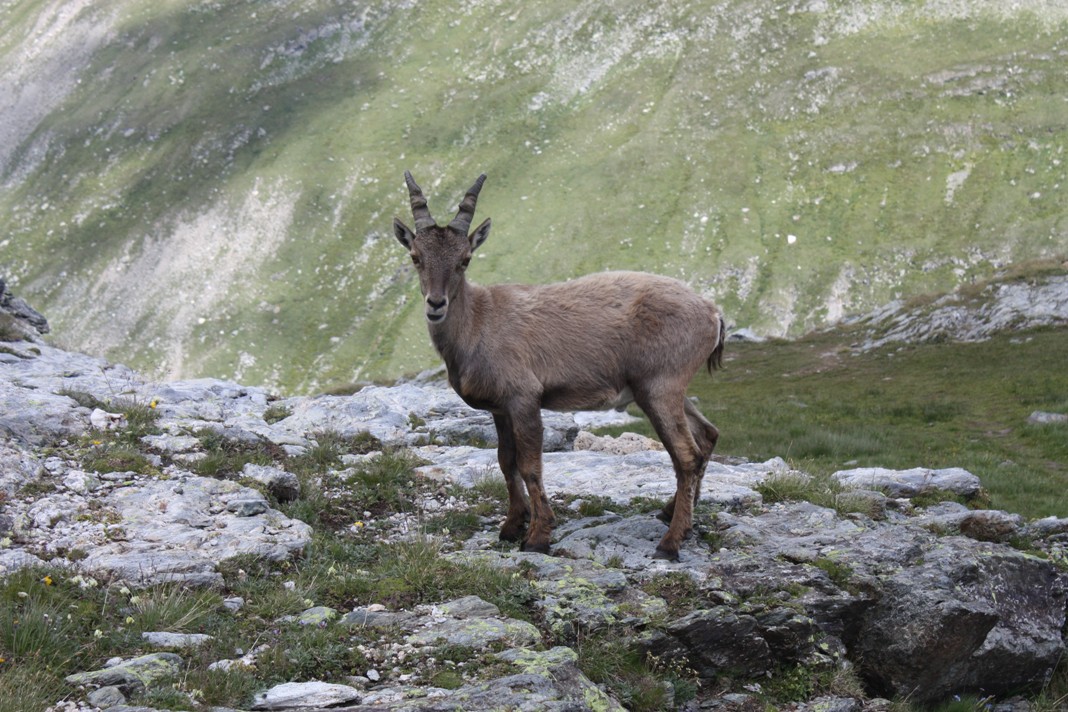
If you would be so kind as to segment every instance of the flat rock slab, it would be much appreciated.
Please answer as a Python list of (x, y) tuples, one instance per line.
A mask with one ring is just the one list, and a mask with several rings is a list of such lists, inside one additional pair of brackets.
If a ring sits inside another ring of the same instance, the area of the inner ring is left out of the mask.
[(466, 618), (458, 619), (444, 616), (441, 620), (432, 620), (424, 627), (417, 630), (406, 637), (405, 642), (412, 645), (455, 645), (480, 649), (502, 641), (510, 645), (533, 645), (540, 641), (540, 634), (535, 626), (524, 621), (483, 617)]
[[(284, 402), (291, 412), (289, 416), (275, 424), (275, 429), (287, 431), (298, 436), (328, 429), (348, 437), (367, 431), (384, 443), (392, 445), (409, 445), (427, 443), (431, 437), (450, 443), (478, 442), (496, 443), (496, 432), (490, 413), (472, 408), (462, 401), (449, 386), (443, 383), (405, 383), (389, 387), (369, 386), (350, 396), (319, 396), (311, 398), (294, 398)], [(570, 414), (543, 411), (545, 449), (557, 450), (569, 447), (579, 428)]]
[[(548, 493), (608, 497), (617, 502), (625, 503), (639, 496), (665, 501), (675, 494), (676, 478), (668, 454), (662, 451), (649, 450), (625, 455), (588, 451), (548, 452), (543, 455), (543, 479)], [(702, 483), (701, 500), (730, 507), (760, 504), (761, 496), (753, 489), (771, 475), (789, 473), (789, 466), (780, 458), (774, 458), (766, 462), (732, 465), (710, 462)], [(413, 450), (432, 464), (417, 469), (425, 476), (470, 487), (486, 478), (501, 478), (495, 450), (470, 447), (423, 446)]]
[(270, 508), (260, 493), (237, 483), (190, 475), (169, 480), (145, 478), (124, 483), (92, 499), (68, 491), (49, 495), (27, 506), (15, 501), (15, 527), (20, 538), (45, 551), (58, 553), (77, 549), (87, 553), (77, 566), (86, 573), (114, 577), (138, 585), (177, 581), (198, 585), (217, 585), (223, 581), (215, 566), (223, 561), (246, 554), (279, 562), (302, 551), (311, 539), (312, 529), (302, 521), (291, 519)]
[(579, 559), (589, 559), (602, 564), (628, 570), (659, 571), (686, 571), (701, 578), (711, 565), (713, 552), (696, 537), (683, 542), (680, 552), (680, 562), (673, 562), (652, 558), (657, 544), (669, 528), (652, 514), (624, 517), (607, 517), (602, 521), (595, 519), (580, 520), (571, 526), (559, 528), (560, 537), (554, 545), (556, 550)]
[(892, 470), (884, 468), (860, 468), (835, 472), (832, 476), (845, 487), (886, 492), (888, 496), (898, 498), (910, 498), (926, 492), (937, 491), (946, 491), (967, 498), (974, 498), (980, 493), (981, 483), (978, 477), (961, 468), (932, 469), (919, 467), (907, 470)]
[(354, 609), (341, 620), (343, 624), (351, 626), (368, 626), (386, 628), (397, 628), (407, 633), (405, 640), (409, 645), (460, 645), (481, 650), (501, 642), (514, 646), (536, 645), (542, 639), (537, 628), (529, 623), (502, 616), (496, 606), (476, 596), (467, 596), (440, 604), (419, 606), (412, 611), (390, 612), (379, 606)]
[(314, 681), (312, 682), (291, 682), (277, 685), (255, 696), (252, 709), (256, 710), (309, 709), (334, 707), (359, 701), (362, 693), (351, 686)]

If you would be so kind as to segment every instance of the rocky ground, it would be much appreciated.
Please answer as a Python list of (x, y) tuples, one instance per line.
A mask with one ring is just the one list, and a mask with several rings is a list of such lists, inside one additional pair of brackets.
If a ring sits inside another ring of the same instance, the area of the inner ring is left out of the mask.
[(896, 342), (965, 341), (982, 341), (999, 332), (1068, 324), (1068, 276), (1062, 273), (1068, 266), (1066, 261), (1051, 274), (1037, 274), (1018, 279), (1008, 278), (1004, 275), (994, 281), (949, 293), (931, 301), (907, 304), (898, 300), (868, 315), (846, 319), (847, 324), (858, 326), (866, 336), (858, 348), (869, 350)]
[[(1028, 708), (1016, 695), (1042, 691), (1063, 656), (1068, 577), (1068, 518), (1026, 522), (1012, 513), (973, 508), (983, 495), (979, 480), (964, 470), (851, 470), (834, 473), (832, 495), (816, 504), (788, 494), (817, 480), (776, 459), (761, 463), (718, 460), (707, 469), (695, 536), (685, 544), (678, 564), (650, 558), (665, 526), (655, 518), (656, 504), (675, 488), (670, 462), (657, 443), (638, 436), (602, 438), (591, 433), (601, 416), (546, 414), (545, 480), (560, 515), (552, 557), (499, 546), (492, 512), (459, 538), (426, 530), (427, 519), (472, 507), (462, 492), (489, 488), (498, 477), (490, 418), (467, 407), (433, 376), (391, 387), (369, 386), (350, 396), (279, 398), (262, 389), (209, 379), (154, 384), (123, 366), (50, 347), (20, 325), (0, 341), (0, 577), (30, 566), (45, 567), (90, 586), (129, 591), (170, 582), (225, 590), (227, 567), (256, 560), (301, 561), (315, 536), (314, 526), (281, 511), (316, 483), (289, 470), (327, 437), (366, 441), (372, 449), (411, 452), (413, 510), (349, 512), (337, 535), (360, 541), (434, 541), (434, 556), (519, 578), (529, 592), (523, 615), (511, 614), (478, 596), (444, 597), (399, 610), (374, 599), (346, 610), (314, 604), (277, 623), (351, 632), (369, 666), (341, 682), (308, 675), (254, 691), (249, 709), (440, 710), (623, 710), (620, 689), (595, 678), (583, 656), (593, 635), (641, 657), (648, 668), (662, 672), (662, 699), (689, 709), (756, 710), (779, 703), (800, 710), (889, 710), (891, 698), (925, 705), (971, 693), (1005, 710)], [(52, 709), (142, 710), (127, 701), (180, 673), (207, 636), (147, 631), (140, 654), (93, 664), (66, 679), (71, 693)], [(246, 463), (238, 476), (208, 476), (203, 463), (221, 445), (237, 448), (255, 445), (272, 454), (269, 464)], [(255, 670), (270, 651), (252, 642), (238, 654), (211, 661), (214, 670)], [(317, 483), (337, 482), (375, 453), (349, 452)], [(420, 670), (448, 664), (460, 673), (447, 685)], [(222, 606), (236, 614), (248, 602), (228, 597)]]

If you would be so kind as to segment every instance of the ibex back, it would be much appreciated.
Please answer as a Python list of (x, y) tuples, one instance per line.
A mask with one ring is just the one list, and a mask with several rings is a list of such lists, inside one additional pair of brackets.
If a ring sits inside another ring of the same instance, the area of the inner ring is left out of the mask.
[(395, 236), (408, 251), (418, 273), (431, 340), (447, 366), (449, 382), (465, 403), (492, 413), (498, 436), (498, 459), (509, 490), (509, 509), (499, 534), (502, 540), (519, 541), (527, 518), (531, 521), (522, 549), (548, 553), (554, 516), (542, 483), (542, 408), (561, 410), (620, 408), (633, 400), (645, 412), (670, 455), (677, 478), (677, 491), (659, 515), (669, 526), (653, 556), (677, 560), (681, 541), (691, 532), (693, 504), (699, 496), (701, 480), (719, 433), (685, 396), (689, 382), (704, 363), (710, 370), (721, 365), (725, 328), (719, 309), (677, 280), (639, 272), (605, 272), (558, 284), (478, 286), (465, 278), (472, 253), (487, 239), (491, 224), (489, 218), (472, 231), (470, 227), (484, 175), (468, 191), (450, 225), (441, 228), (430, 215), (425, 198), (409, 172), (405, 173), (416, 230), (394, 219)]

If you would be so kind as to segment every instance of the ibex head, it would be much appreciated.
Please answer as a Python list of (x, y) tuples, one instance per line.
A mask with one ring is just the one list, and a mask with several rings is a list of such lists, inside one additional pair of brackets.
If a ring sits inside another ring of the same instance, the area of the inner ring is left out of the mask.
[(473, 231), (469, 232), (478, 196), (486, 176), (482, 174), (469, 190), (460, 204), (458, 214), (447, 227), (439, 227), (430, 214), (426, 199), (410, 173), (405, 171), (405, 179), (409, 190), (415, 225), (414, 232), (398, 218), (394, 219), (393, 225), (396, 238), (408, 250), (419, 277), (421, 291), (425, 299), (425, 316), (430, 323), (439, 323), (445, 319), (450, 301), (454, 299), (464, 285), (466, 269), (472, 254), (488, 237), (491, 222), (488, 218)]

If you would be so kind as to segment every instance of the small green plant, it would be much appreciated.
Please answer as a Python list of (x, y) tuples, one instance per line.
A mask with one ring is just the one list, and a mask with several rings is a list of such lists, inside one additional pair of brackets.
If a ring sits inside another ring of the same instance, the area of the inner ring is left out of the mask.
[(270, 648), (258, 659), (258, 666), (268, 670), (267, 679), (272, 682), (314, 679), (329, 682), (343, 682), (349, 676), (361, 674), (369, 668), (369, 662), (355, 644), (353, 633), (345, 626), (303, 626), (294, 624), (279, 628), (277, 633), (271, 633)]
[(4, 700), (4, 712), (31, 712), (40, 709), (42, 700), (58, 700), (71, 693), (63, 679), (66, 675), (81, 671), (86, 661), (105, 660), (124, 648), (130, 639), (117, 606), (106, 606), (107, 592), (97, 587), (81, 588), (54, 569), (29, 567), (19, 570), (0, 579), (0, 700)]
[(578, 513), (585, 517), (595, 517), (604, 515), (606, 511), (613, 509), (614, 503), (610, 498), (601, 496), (590, 496), (583, 498), (578, 507)]
[(41, 479), (29, 481), (22, 486), (19, 491), (19, 495), (25, 497), (38, 497), (54, 493), (59, 489), (53, 482)]
[(434, 673), (430, 679), (430, 685), (444, 689), (457, 689), (463, 685), (464, 681), (462, 675), (455, 670), (447, 669), (443, 669)]
[(210, 591), (195, 591), (181, 586), (167, 585), (157, 587), (136, 593), (129, 598), (129, 617), (133, 618), (133, 626), (142, 631), (191, 632), (198, 629), (221, 605), (221, 599), (217, 593)]
[(132, 440), (138, 440), (145, 435), (158, 433), (157, 422), (160, 416), (156, 409), (156, 401), (144, 402), (132, 397), (121, 397), (111, 401), (110, 408), (125, 415), (127, 423), (124, 433)]
[(131, 472), (147, 475), (157, 471), (148, 459), (136, 449), (122, 444), (101, 443), (92, 447), (82, 463), (86, 469), (99, 473), (120, 472)]
[(620, 635), (601, 631), (579, 636), (576, 646), (579, 667), (590, 680), (597, 684), (604, 685), (610, 692), (626, 709), (640, 712), (669, 709), (674, 706), (674, 695), (670, 688), (664, 685), (666, 677), (663, 672), (666, 661), (656, 660), (653, 665), (639, 653), (628, 645), (620, 645)]
[(268, 465), (284, 457), (284, 451), (279, 447), (265, 440), (254, 442), (233, 440), (214, 430), (204, 429), (194, 433), (204, 449), (204, 455), (190, 466), (196, 473), (207, 477), (222, 478), (238, 476), (246, 464)]
[(464, 562), (444, 556), (441, 541), (432, 537), (418, 536), (382, 549), (374, 567), (374, 581), (371, 599), (395, 609), (404, 609), (420, 603), (432, 602), (469, 595), (476, 595), (498, 606), (505, 615), (528, 621), (531, 616), (528, 605), (535, 598), (530, 582), (522, 572), (500, 569), (480, 561)]
[(932, 506), (942, 502), (952, 502), (959, 503), (974, 509), (981, 509), (989, 507), (989, 497), (982, 490), (977, 497), (967, 498), (947, 490), (929, 488), (910, 498), (913, 505), (920, 508)]
[(290, 460), (289, 468), (296, 473), (322, 473), (331, 468), (340, 467), (342, 455), (350, 454), (354, 455), (367, 454), (382, 448), (381, 442), (368, 432), (361, 432), (349, 437), (333, 431), (322, 431), (314, 434), (315, 444), (307, 450), (304, 454)]
[(455, 538), (461, 539), (466, 538), (475, 532), (481, 530), (481, 520), (475, 512), (468, 510), (452, 510), (426, 520), (425, 529), (430, 534), (446, 533)]
[(668, 572), (649, 579), (641, 585), (642, 590), (651, 595), (658, 596), (666, 601), (673, 615), (683, 615), (697, 607), (701, 600), (701, 592), (698, 586), (690, 575), (680, 572)]
[(488, 469), (474, 477), (471, 491), (476, 494), (491, 500), (505, 503), (508, 499), (508, 494), (507, 485), (502, 474), (498, 470)]
[(264, 411), (263, 416), (264, 421), (270, 424), (274, 424), (290, 416), (292, 412), (288, 406), (281, 404), (273, 404)]
[(244, 669), (220, 670), (209, 670), (202, 668), (194, 668), (184, 677), (183, 686), (199, 703), (208, 706), (220, 706), (244, 709), (250, 707), (255, 694), (262, 686), (261, 681)]
[(359, 392), (368, 385), (364, 383), (356, 383), (348, 382), (346, 383), (339, 383), (328, 386), (322, 390), (322, 395), (335, 396), (350, 396)]
[(812, 565), (826, 573), (829, 579), (837, 586), (844, 589), (848, 588), (853, 574), (852, 568), (845, 564), (828, 557), (821, 557), (812, 562)]
[(765, 504), (794, 501), (810, 501), (823, 499), (821, 486), (809, 475), (798, 472), (791, 472), (771, 475), (755, 487), (756, 491), (761, 495)]

